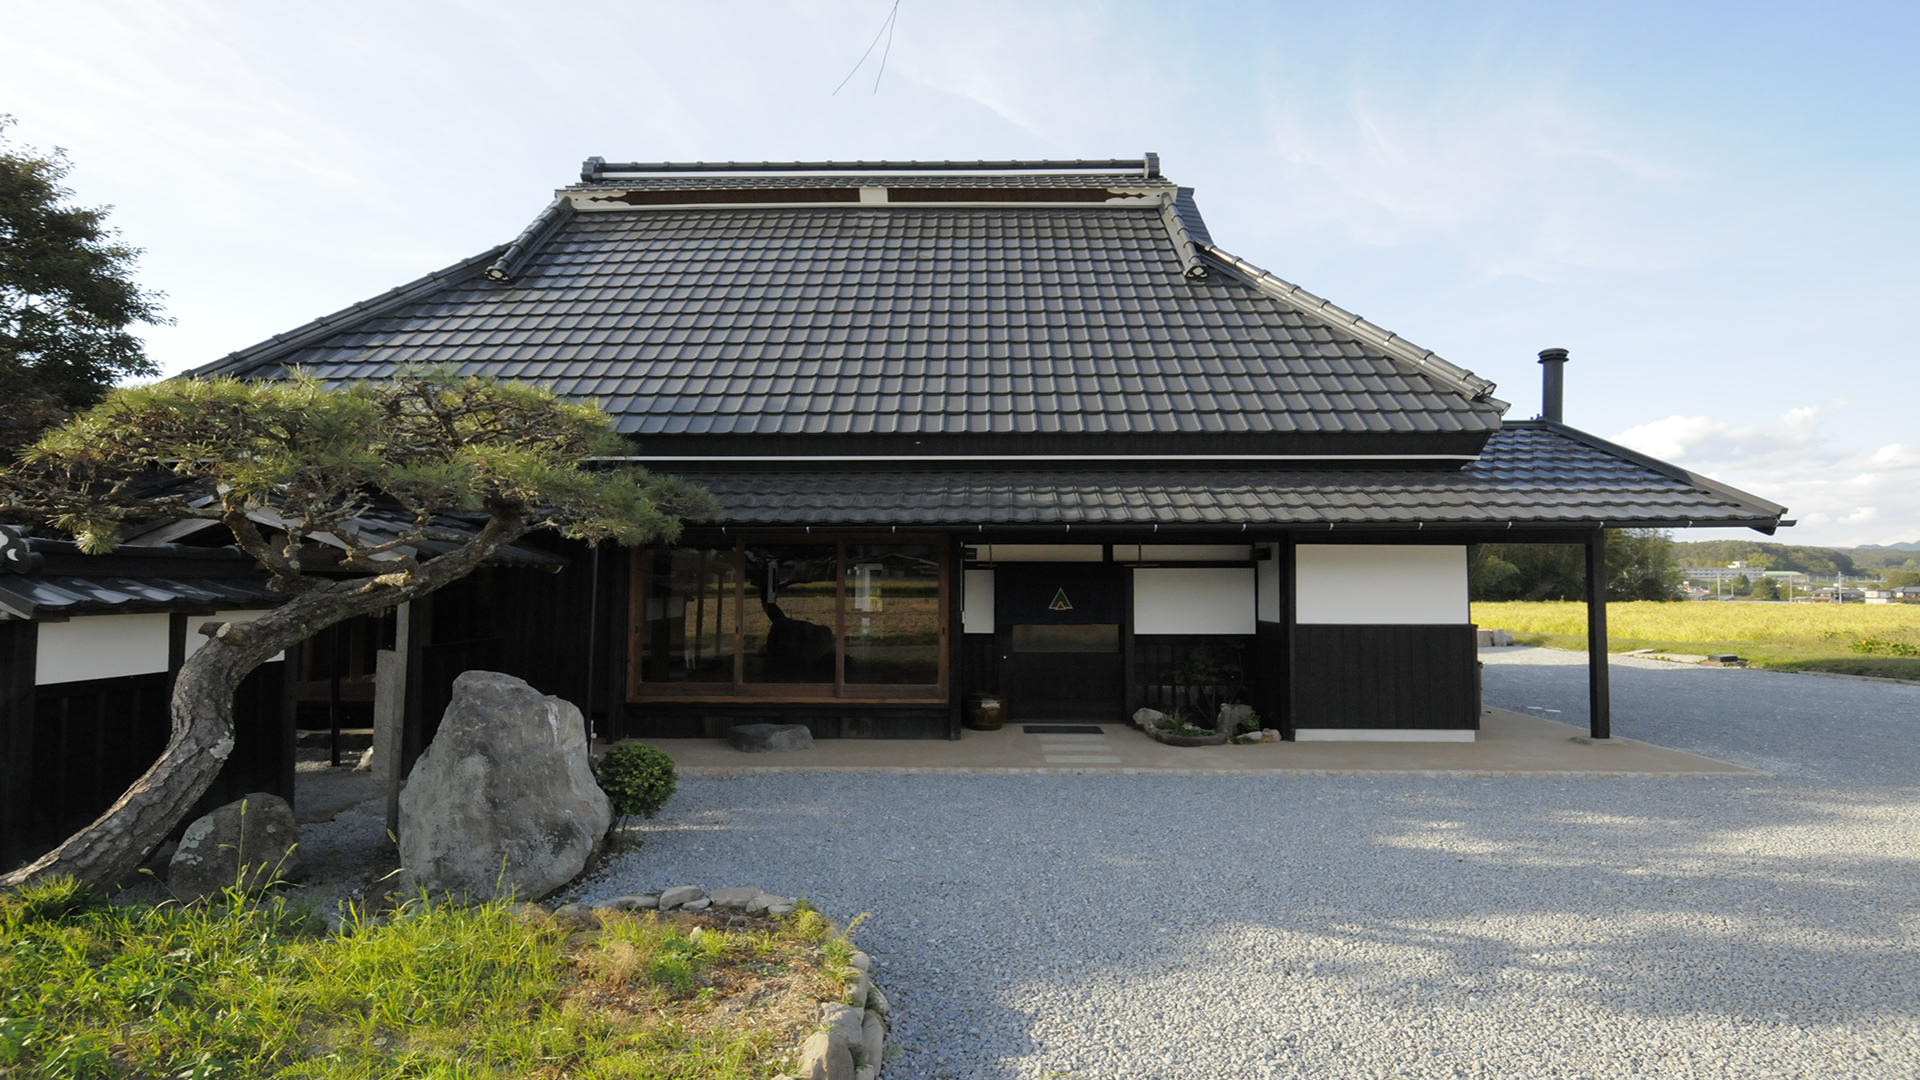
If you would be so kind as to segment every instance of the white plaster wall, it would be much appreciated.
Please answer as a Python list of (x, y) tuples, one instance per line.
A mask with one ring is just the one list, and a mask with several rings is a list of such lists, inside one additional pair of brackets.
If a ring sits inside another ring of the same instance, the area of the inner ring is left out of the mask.
[(963, 633), (992, 634), (995, 628), (995, 615), (994, 570), (973, 569), (963, 571), (962, 610)]
[(1259, 549), (1265, 552), (1265, 560), (1256, 563), (1257, 581), (1257, 621), (1275, 623), (1284, 621), (1281, 594), (1281, 572), (1277, 544), (1259, 545)]
[(1254, 634), (1256, 617), (1256, 571), (1250, 567), (1224, 568), (1139, 568), (1134, 570), (1134, 632), (1138, 634)]
[(1457, 546), (1393, 545), (1300, 545), (1296, 557), (1296, 620), (1303, 624), (1459, 624), (1469, 622), (1466, 547)]
[(40, 685), (154, 673), (167, 671), (169, 646), (169, 617), (166, 613), (83, 616), (61, 623), (44, 623), (39, 626), (35, 684)]

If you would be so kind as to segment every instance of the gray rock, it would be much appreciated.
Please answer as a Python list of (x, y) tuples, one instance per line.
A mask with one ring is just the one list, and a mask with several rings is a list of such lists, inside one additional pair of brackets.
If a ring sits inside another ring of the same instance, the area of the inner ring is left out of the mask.
[(843, 1000), (855, 1008), (864, 1008), (872, 985), (866, 971), (856, 971), (855, 977), (847, 982), (845, 994)]
[(1251, 705), (1239, 704), (1224, 704), (1220, 706), (1215, 730), (1234, 734), (1256, 711)]
[(736, 749), (746, 752), (787, 752), (814, 748), (814, 742), (809, 729), (803, 725), (774, 725), (765, 723), (735, 726), (729, 730), (728, 741)]
[(658, 896), (658, 908), (663, 911), (672, 910), (706, 897), (706, 893), (698, 887), (686, 885), (664, 889)]
[(599, 909), (614, 911), (628, 911), (653, 909), (659, 907), (659, 896), (651, 894), (630, 894), (609, 900), (598, 906)]
[(680, 910), (691, 911), (697, 911), (704, 910), (710, 907), (712, 902), (709, 898), (703, 898), (687, 902), (681, 906)]
[(764, 893), (755, 896), (745, 907), (746, 913), (752, 915), (766, 915), (770, 906), (778, 904), (792, 905), (794, 901), (790, 898)]
[(217, 895), (224, 889), (236, 887), (251, 893), (291, 874), (299, 867), (297, 827), (291, 807), (280, 797), (265, 793), (251, 793), (192, 822), (187, 828), (168, 865), (168, 886), (174, 895), (185, 902)]
[(855, 1069), (849, 1047), (842, 1043), (835, 1043), (826, 1031), (819, 1031), (811, 1035), (802, 1045), (797, 1070), (797, 1080), (854, 1080)]
[(878, 1065), (869, 1063), (857, 1066), (854, 1075), (854, 1080), (876, 1080), (878, 1073)]
[(890, 1003), (879, 987), (873, 986), (870, 990), (867, 1005), (869, 1009), (883, 1017), (890, 1015)]
[(864, 1013), (861, 1009), (840, 1004), (826, 1003), (821, 1006), (821, 1016), (829, 1037), (838, 1045), (861, 1047), (864, 1041)]
[(869, 955), (862, 951), (856, 951), (851, 954), (849, 961), (850, 966), (859, 971), (866, 972), (871, 972), (872, 961)]
[(1132, 720), (1135, 725), (1143, 728), (1159, 726), (1167, 719), (1166, 714), (1157, 710), (1147, 708), (1143, 708), (1136, 711), (1132, 716)]
[(877, 1012), (867, 1011), (864, 1015), (862, 1027), (863, 1033), (863, 1066), (877, 1067), (884, 1059), (886, 1021)]
[(556, 697), (544, 696), (520, 679), (494, 672), (468, 671), (454, 679), (453, 696), (434, 739), (412, 771), (400, 796), (400, 858), (413, 884), (428, 890), (487, 900), (509, 894), (536, 900), (576, 877), (611, 824), (611, 806), (591, 775), (583, 720), (576, 707)]
[(792, 901), (769, 904), (764, 913), (773, 917), (783, 917), (790, 914), (796, 909), (797, 905)]
[(761, 890), (753, 887), (737, 887), (717, 890), (710, 895), (714, 907), (727, 910), (739, 910), (747, 908), (756, 896), (762, 895)]

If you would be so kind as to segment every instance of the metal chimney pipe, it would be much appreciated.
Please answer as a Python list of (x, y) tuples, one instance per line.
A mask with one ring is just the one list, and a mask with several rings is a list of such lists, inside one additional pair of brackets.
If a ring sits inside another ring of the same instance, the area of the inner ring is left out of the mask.
[(1568, 350), (1563, 348), (1549, 348), (1539, 352), (1539, 362), (1543, 367), (1543, 381), (1542, 418), (1556, 422), (1563, 422), (1564, 366), (1568, 359)]

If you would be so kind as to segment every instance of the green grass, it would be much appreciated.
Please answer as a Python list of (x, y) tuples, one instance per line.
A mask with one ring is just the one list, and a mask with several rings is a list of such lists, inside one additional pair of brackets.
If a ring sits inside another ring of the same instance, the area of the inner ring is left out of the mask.
[[(1608, 649), (1616, 653), (1646, 648), (1681, 653), (1734, 653), (1760, 667), (1876, 676), (1920, 681), (1920, 605), (1855, 605), (1687, 602), (1663, 603), (1642, 601), (1608, 604)], [(1481, 627), (1507, 629), (1519, 643), (1582, 651), (1586, 649), (1585, 604), (1560, 602), (1473, 603), (1472, 620)]]
[(732, 931), (705, 916), (610, 916), (593, 932), (503, 903), (467, 908), (410, 903), (380, 919), (359, 918), (335, 934), (278, 901), (250, 904), (235, 898), (199, 905), (111, 906), (73, 882), (54, 882), (0, 898), (0, 1077), (385, 1078), (409, 1077), (758, 1078), (780, 1071), (844, 980), (851, 946), (823, 917), (804, 909), (785, 920)]

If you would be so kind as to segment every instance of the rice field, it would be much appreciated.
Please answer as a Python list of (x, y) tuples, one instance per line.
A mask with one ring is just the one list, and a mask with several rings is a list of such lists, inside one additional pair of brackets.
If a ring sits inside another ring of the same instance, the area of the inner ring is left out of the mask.
[[(1608, 604), (1608, 650), (1622, 652), (1646, 648), (1683, 653), (1735, 653), (1756, 666), (1789, 670), (1820, 671), (1920, 680), (1920, 605), (1847, 605), (1740, 602), (1637, 602)], [(1505, 628), (1519, 643), (1566, 649), (1586, 649), (1586, 605), (1574, 602), (1492, 602), (1471, 604), (1473, 622), (1484, 628)]]

